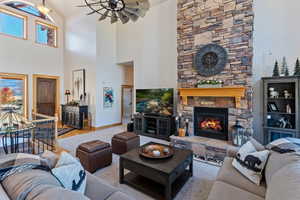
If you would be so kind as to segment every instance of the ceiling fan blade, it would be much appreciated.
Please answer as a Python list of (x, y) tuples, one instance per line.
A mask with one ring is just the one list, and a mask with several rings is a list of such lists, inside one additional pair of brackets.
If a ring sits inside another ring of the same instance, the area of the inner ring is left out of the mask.
[(150, 8), (150, 4), (148, 0), (146, 0), (142, 2), (137, 1), (135, 2), (128, 3), (124, 4), (127, 6), (125, 7), (132, 8), (137, 8), (147, 10), (151, 9)]
[(86, 15), (91, 15), (100, 11), (104, 9), (105, 8), (101, 8), (97, 10), (94, 10), (91, 12)]
[(101, 21), (105, 19), (106, 19), (106, 18), (108, 15), (110, 11), (111, 10), (106, 10), (104, 14), (99, 18), (99, 21)]
[(111, 24), (116, 23), (118, 20), (118, 18), (115, 12), (112, 12), (111, 20)]
[[(90, 6), (93, 5), (101, 4), (101, 1), (97, 1), (99, 2), (89, 3)], [(85, 4), (86, 5), (79, 5), (76, 7), (89, 7), (89, 6)]]
[(130, 18), (130, 20), (134, 21), (134, 22), (138, 20), (139, 16), (136, 15), (128, 12), (124, 9), (125, 10), (121, 11), (123, 14)]
[(122, 23), (125, 24), (130, 20), (130, 18), (122, 13), (123, 12), (117, 12), (119, 18)]
[(136, 15), (140, 17), (144, 17), (146, 13), (147, 12), (137, 8), (129, 8), (125, 7), (124, 10), (125, 11), (126, 11), (132, 14)]

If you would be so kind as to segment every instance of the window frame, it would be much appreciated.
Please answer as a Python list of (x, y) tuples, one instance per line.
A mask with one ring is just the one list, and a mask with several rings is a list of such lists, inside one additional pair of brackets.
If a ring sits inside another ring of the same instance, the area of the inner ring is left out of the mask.
[[(46, 46), (56, 48), (58, 48), (58, 27), (54, 25), (47, 23), (44, 22), (40, 20), (35, 20), (35, 43)], [(37, 38), (38, 40), (38, 30), (37, 26), (40, 25), (45, 26), (49, 28), (54, 29), (55, 33), (55, 44), (53, 45), (46, 44), (39, 42), (38, 42)]]
[(16, 12), (6, 9), (2, 7), (0, 7), (0, 13), (5, 13), (3, 14), (9, 15), (15, 17), (16, 17), (23, 20), (23, 37), (19, 37), (2, 32), (0, 32), (0, 35), (6, 36), (18, 39), (24, 40), (28, 40), (28, 17), (25, 15), (20, 14)]

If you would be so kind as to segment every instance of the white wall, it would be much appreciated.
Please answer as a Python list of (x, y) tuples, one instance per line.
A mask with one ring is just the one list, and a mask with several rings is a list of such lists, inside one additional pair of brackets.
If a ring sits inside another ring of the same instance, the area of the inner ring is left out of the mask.
[[(8, 36), (0, 35), (0, 72), (29, 74), (29, 111), (31, 111), (32, 107), (33, 88), (32, 81), (32, 74), (41, 74), (59, 76), (61, 77), (61, 91), (62, 95), (64, 87), (63, 84), (64, 66), (63, 55), (64, 51), (63, 28), (63, 18), (59, 16), (56, 12), (52, 12), (51, 15), (55, 20), (55, 24), (58, 28), (58, 48), (49, 47), (35, 43), (35, 19), (41, 19), (28, 15), (28, 40), (17, 39)], [(15, 9), (10, 9), (6, 7), (5, 8), (21, 14), (26, 15), (25, 13), (16, 11)], [(63, 102), (63, 94), (61, 100)], [(36, 3), (37, 1), (31, 1)]]
[(277, 60), (281, 63), (283, 56), (286, 56), (290, 68), (290, 72), (293, 72), (295, 63), (297, 57), (300, 57), (300, 36), (299, 38), (300, 26), (298, 25), (299, 15), (300, 1), (298, 0), (254, 0), (254, 11), (255, 15), (254, 24), (254, 49), (253, 74), (254, 96), (254, 121), (255, 133), (261, 140), (263, 135), (261, 130), (262, 124), (262, 90), (261, 77), (268, 76), (272, 76), (275, 60)]
[[(72, 91), (72, 70), (85, 69), (86, 71), (86, 93), (88, 94), (89, 108), (92, 116), (96, 116), (96, 77), (96, 23), (94, 17), (87, 17), (83, 14), (80, 14), (66, 18), (65, 27), (65, 69), (64, 73), (65, 79), (65, 90), (67, 89)], [(93, 117), (93, 124), (95, 124), (95, 117)]]
[(117, 62), (122, 63), (132, 61), (134, 62), (134, 78), (135, 76), (134, 84), (135, 88), (143, 89), (144, 88), (176, 88), (177, 74), (177, 1), (173, 0), (169, 0), (167, 1), (159, 1), (161, 4), (152, 5), (144, 18), (140, 18), (137, 22), (124, 25), (122, 24), (118, 24), (117, 29)]
[[(121, 86), (123, 83), (123, 74), (121, 66), (117, 65), (116, 56), (116, 49), (117, 45), (116, 36), (116, 24), (111, 25), (109, 21), (103, 21), (101, 22), (97, 22), (97, 82), (96, 86), (97, 90), (97, 126), (103, 126), (117, 123), (121, 123)], [(108, 109), (103, 109), (103, 87), (112, 87), (114, 90), (115, 101), (113, 107)]]
[[(90, 96), (90, 109), (93, 114), (94, 126), (98, 127), (122, 122), (121, 121), (121, 85), (124, 84), (124, 69), (117, 63), (127, 63), (133, 60), (134, 68), (134, 85), (138, 88), (152, 88), (171, 87), (176, 88), (177, 66), (177, 43), (176, 39), (177, 29), (176, 24), (177, 18), (176, 7), (176, 1), (168, 1), (152, 7), (145, 18), (140, 18), (137, 23), (111, 25), (109, 21), (97, 22), (97, 16), (86, 16), (84, 12), (73, 15), (66, 18), (65, 27), (66, 48), (65, 53), (65, 89), (71, 89), (72, 77), (72, 70), (84, 67), (87, 71), (87, 92)], [(115, 102), (112, 109), (103, 109), (103, 87), (114, 87)]]

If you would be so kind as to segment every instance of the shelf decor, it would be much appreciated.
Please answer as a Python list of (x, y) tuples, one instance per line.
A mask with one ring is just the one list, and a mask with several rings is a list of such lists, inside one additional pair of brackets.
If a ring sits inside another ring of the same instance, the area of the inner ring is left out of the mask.
[(300, 138), (300, 103), (299, 99), (300, 85), (300, 76), (290, 76), (288, 77), (267, 77), (263, 78), (263, 108), (263, 120), (264, 142), (266, 144), (271, 142), (277, 139), (287, 137), (291, 137)]
[(196, 88), (221, 88), (223, 84), (223, 81), (219, 80), (202, 80), (198, 81), (198, 82), (196, 86), (198, 87)]

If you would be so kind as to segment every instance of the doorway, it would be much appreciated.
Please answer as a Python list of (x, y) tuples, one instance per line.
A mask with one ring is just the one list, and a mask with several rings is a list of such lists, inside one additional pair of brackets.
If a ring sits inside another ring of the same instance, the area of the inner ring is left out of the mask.
[(34, 94), (34, 112), (45, 115), (50, 116), (60, 115), (59, 114), (59, 102), (60, 96), (59, 81), (59, 77), (55, 76), (39, 75), (34, 75), (33, 79), (34, 85), (34, 90), (33, 88)]
[(125, 85), (123, 85), (122, 88), (122, 123), (124, 124), (128, 124), (131, 120), (133, 113), (133, 86)]

